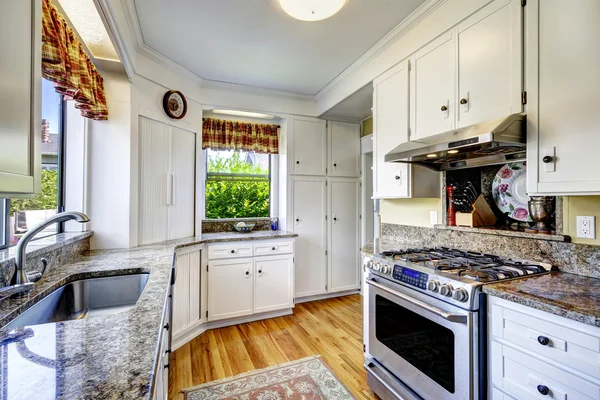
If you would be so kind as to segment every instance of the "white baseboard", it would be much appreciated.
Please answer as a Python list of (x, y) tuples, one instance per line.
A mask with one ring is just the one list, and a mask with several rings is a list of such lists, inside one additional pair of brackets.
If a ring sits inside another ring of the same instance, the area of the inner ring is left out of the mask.
[(284, 316), (293, 314), (293, 308), (282, 310), (240, 317), (202, 323), (187, 329), (180, 334), (174, 335), (172, 345), (172, 351), (176, 350), (196, 337), (209, 330), (256, 321)]
[(350, 295), (360, 294), (360, 290), (356, 289), (351, 290), (343, 291), (338, 292), (328, 293), (317, 295), (297, 298), (294, 300), (295, 304), (303, 303), (308, 302), (327, 299), (332, 298), (338, 297), (342, 297)]

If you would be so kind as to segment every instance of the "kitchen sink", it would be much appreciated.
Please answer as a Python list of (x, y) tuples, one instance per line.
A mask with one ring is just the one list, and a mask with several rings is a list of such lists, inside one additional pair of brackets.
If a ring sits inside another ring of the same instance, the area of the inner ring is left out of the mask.
[(19, 327), (81, 319), (114, 314), (130, 309), (134, 306), (144, 290), (149, 277), (148, 273), (115, 276), (84, 279), (71, 282), (57, 289), (1, 329), (7, 331)]

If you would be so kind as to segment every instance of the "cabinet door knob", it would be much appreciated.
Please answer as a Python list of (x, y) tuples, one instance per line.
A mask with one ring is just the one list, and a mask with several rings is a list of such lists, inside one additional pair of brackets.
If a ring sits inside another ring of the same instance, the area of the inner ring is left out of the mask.
[(232, 255), (234, 252), (235, 254), (235, 250), (231, 250)]
[(545, 163), (550, 163), (555, 159), (551, 156), (544, 156), (542, 160)]
[(395, 180), (400, 180), (400, 176), (398, 175), (396, 175), (395, 178)]
[(296, 161), (296, 164), (299, 165), (300, 163), (300, 161)]
[(336, 221), (337, 221), (337, 217), (334, 217), (333, 220)]
[(169, 363), (165, 365), (164, 364), (164, 369), (169, 369), (170, 367), (170, 363)]
[(538, 392), (543, 395), (545, 396), (549, 394), (549, 388), (547, 386), (543, 385), (538, 385), (537, 388)]
[(463, 105), (467, 104), (468, 102), (469, 101), (465, 98), (461, 98), (463, 99), (460, 99), (460, 104)]
[(250, 273), (251, 272), (247, 271), (246, 270), (245, 275), (249, 275)]
[(272, 250), (275, 251), (276, 249), (276, 247), (272, 247)]
[(549, 338), (544, 336), (538, 336), (538, 338), (537, 339), (540, 344), (544, 346), (548, 345), (550, 342)]
[(299, 218), (296, 218), (296, 222), (299, 222), (300, 221)]
[(258, 273), (261, 274), (262, 272), (261, 268), (259, 271), (258, 269)]
[(337, 163), (333, 163), (333, 166), (334, 168), (337, 167)]
[(444, 112), (448, 110), (448, 107), (444, 105), (441, 107), (441, 111)]
[(165, 326), (164, 324), (164, 329), (168, 331), (170, 327), (170, 326), (168, 322)]

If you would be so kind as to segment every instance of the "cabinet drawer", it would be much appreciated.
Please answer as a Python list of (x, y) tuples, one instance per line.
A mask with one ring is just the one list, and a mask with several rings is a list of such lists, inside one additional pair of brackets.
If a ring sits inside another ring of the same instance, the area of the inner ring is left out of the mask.
[(591, 382), (552, 366), (542, 361), (527, 355), (520, 351), (493, 341), (492, 346), (492, 380), (493, 384), (521, 400), (555, 399), (560, 400), (600, 400), (600, 385)]
[(208, 259), (212, 260), (215, 259), (238, 258), (243, 257), (252, 257), (253, 253), (253, 244), (246, 242), (233, 242), (225, 244), (211, 245), (208, 248)]
[(254, 245), (254, 255), (257, 256), (273, 255), (282, 254), (289, 254), (294, 252), (294, 240), (279, 240), (277, 241), (262, 242)]
[(521, 306), (506, 308), (493, 304), (491, 309), (492, 319), (492, 332), (493, 336), (501, 338), (514, 345), (528, 350), (536, 354), (542, 359), (550, 360), (596, 378), (600, 377), (600, 328), (596, 336), (586, 332), (593, 331), (589, 327), (572, 321), (539, 311), (532, 315), (534, 311)]

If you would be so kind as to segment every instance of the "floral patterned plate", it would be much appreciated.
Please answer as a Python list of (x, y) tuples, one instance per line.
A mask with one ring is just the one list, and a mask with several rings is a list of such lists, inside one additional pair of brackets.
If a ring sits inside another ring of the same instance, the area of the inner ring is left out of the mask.
[(514, 220), (525, 222), (531, 222), (532, 220), (529, 215), (528, 206), (529, 197), (526, 192), (526, 162), (506, 163), (498, 172), (493, 180), (492, 189), (493, 199), (500, 210)]

